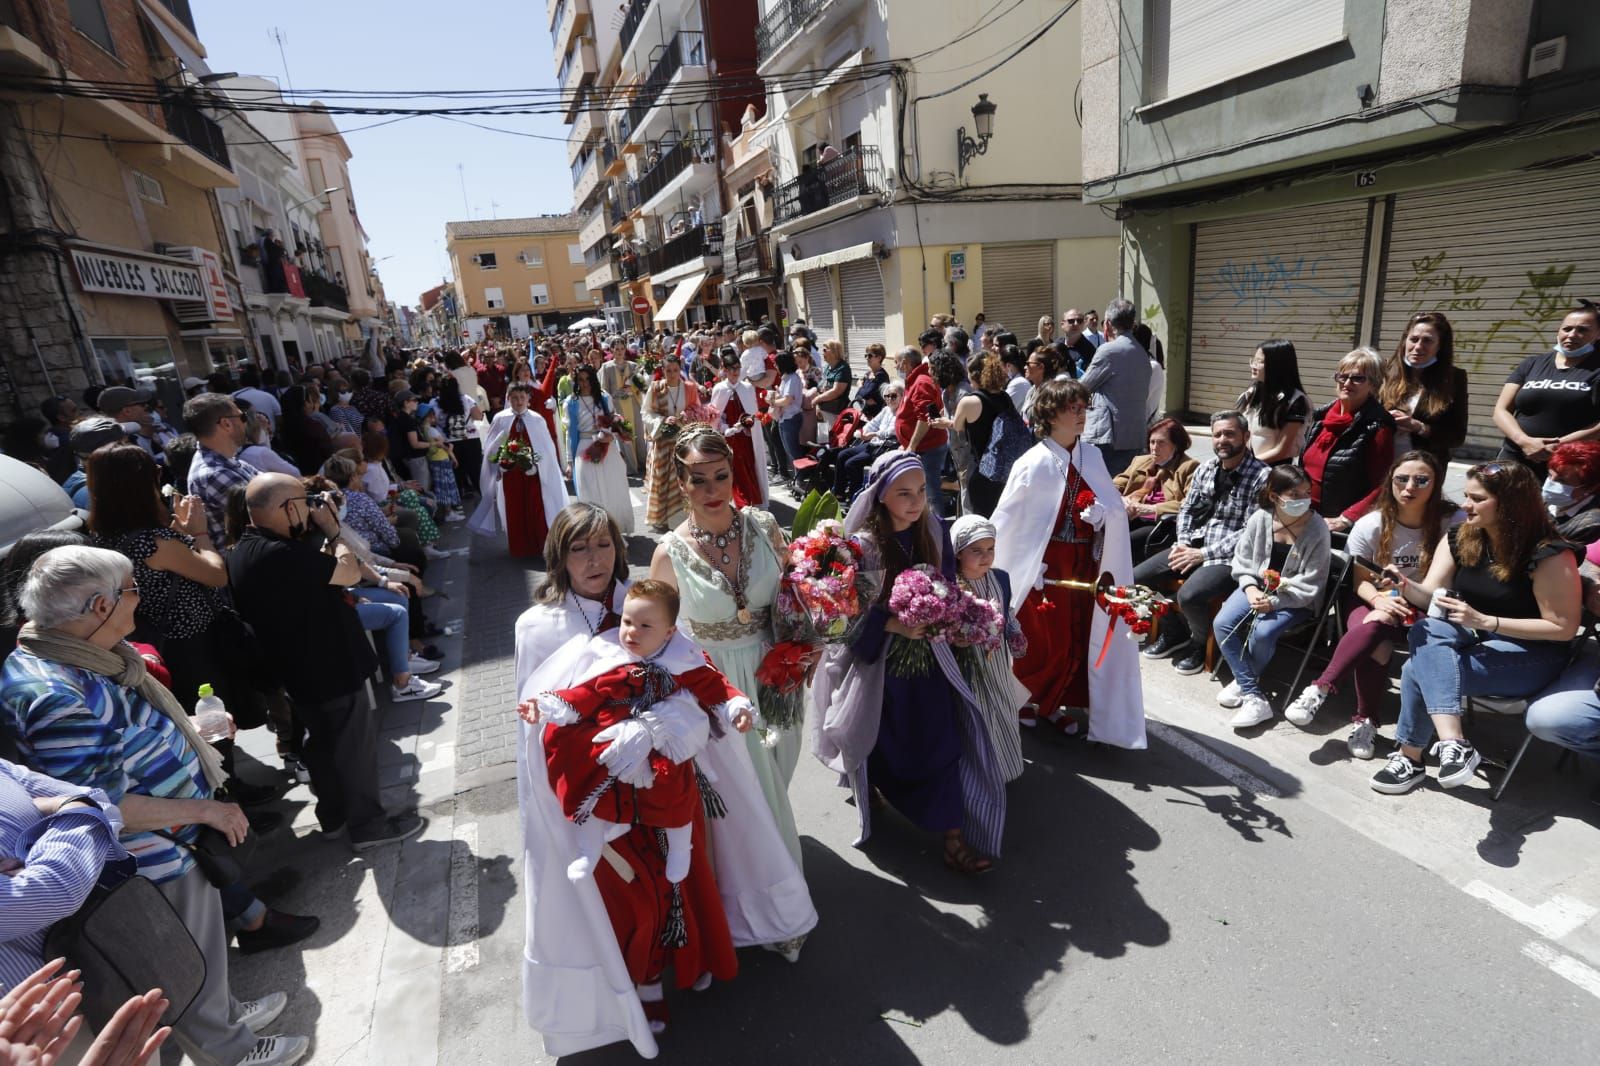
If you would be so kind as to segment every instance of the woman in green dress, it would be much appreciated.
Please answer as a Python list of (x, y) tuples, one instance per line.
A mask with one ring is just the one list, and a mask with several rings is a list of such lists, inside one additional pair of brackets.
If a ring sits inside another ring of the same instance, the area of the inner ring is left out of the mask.
[(733, 501), (732, 452), (722, 434), (707, 425), (692, 425), (679, 432), (674, 448), (674, 465), (689, 516), (664, 537), (653, 558), (651, 576), (677, 587), (681, 596), (680, 625), (708, 652), (713, 664), (758, 705), (766, 727), (745, 734), (758, 778), (781, 834), (798, 865), (801, 857), (798, 835), (787, 791), (801, 752), (800, 721), (776, 720), (777, 708), (761, 706), (756, 672), (775, 641), (774, 610), (786, 547), (783, 532), (769, 513), (751, 507), (737, 508)]

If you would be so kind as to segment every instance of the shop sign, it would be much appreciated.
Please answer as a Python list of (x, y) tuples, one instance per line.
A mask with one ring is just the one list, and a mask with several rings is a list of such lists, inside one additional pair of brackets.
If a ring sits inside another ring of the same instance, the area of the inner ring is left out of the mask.
[(211, 294), (198, 268), (169, 260), (71, 245), (69, 250), (80, 287), (86, 292), (142, 297), (174, 301), (209, 302)]

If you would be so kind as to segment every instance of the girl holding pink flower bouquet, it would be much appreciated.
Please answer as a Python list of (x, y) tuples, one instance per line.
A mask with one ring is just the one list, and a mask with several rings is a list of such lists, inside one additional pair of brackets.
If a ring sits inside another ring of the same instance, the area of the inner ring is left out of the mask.
[(956, 576), (956, 554), (945, 525), (929, 510), (925, 474), (915, 453), (898, 449), (875, 460), (846, 520), (843, 531), (861, 547), (863, 572), (883, 574), (883, 583), (851, 640), (826, 646), (813, 683), (814, 710), (808, 726), (817, 757), (849, 781), (861, 826), (858, 844), (870, 837), (872, 808), (890, 804), (921, 828), (943, 835), (943, 859), (950, 868), (972, 875), (988, 871), (999, 848), (1005, 813), (1003, 780), (976, 700), (948, 641), (974, 639), (984, 625), (973, 621)]

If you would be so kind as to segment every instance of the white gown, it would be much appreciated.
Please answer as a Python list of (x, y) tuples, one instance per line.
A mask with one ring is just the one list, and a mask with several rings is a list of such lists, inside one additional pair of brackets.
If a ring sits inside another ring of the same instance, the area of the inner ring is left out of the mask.
[[(542, 1034), (547, 1055), (559, 1057), (621, 1041), (630, 1041), (641, 1056), (653, 1059), (659, 1053), (593, 877), (573, 884), (565, 870), (577, 852), (573, 829), (548, 782), (542, 747), (542, 730), (514, 719), (518, 731), (518, 793), (524, 839), (525, 948), (522, 968), (524, 1010), (530, 1026)], [(708, 820), (709, 848), (733, 943), (739, 947), (782, 942), (807, 934), (818, 922), (804, 878), (787, 850), (761, 792), (742, 736), (729, 729), (699, 756), (729, 809), (725, 817)], [(543, 667), (561, 668), (556, 653), (575, 638), (587, 638), (604, 613), (600, 602), (569, 597), (565, 605), (531, 607), (515, 624), (515, 666), (519, 696), (560, 685)], [(679, 634), (666, 652), (683, 668), (705, 663), (697, 646)], [(625, 589), (617, 588), (612, 607), (620, 612)]]
[[(509, 408), (495, 414), (484, 440), (479, 482), (481, 501), (468, 522), (468, 528), (475, 534), (492, 537), (501, 535), (506, 529), (502, 473), (492, 458), (510, 434), (514, 415)], [(562, 475), (554, 441), (550, 439), (548, 428), (543, 418), (531, 410), (522, 414), (522, 422), (534, 451), (539, 458), (539, 479), (546, 524), (553, 522), (555, 515), (570, 502)]]
[(754, 415), (757, 410), (756, 389), (749, 383), (742, 381), (736, 386), (730, 385), (725, 378), (717, 381), (711, 393), (710, 406), (716, 412), (718, 429), (726, 436), (737, 433), (748, 435), (752, 442), (756, 471), (762, 498), (758, 505), (764, 509), (768, 507), (770, 496), (768, 461), (765, 438), (759, 423), (747, 429), (729, 425), (724, 415), (730, 399), (736, 392), (746, 415)]
[[(572, 449), (575, 491), (578, 499), (601, 506), (615, 519), (624, 535), (634, 533), (634, 506), (627, 480), (626, 466), (620, 448), (632, 446), (613, 437), (604, 457), (599, 463), (590, 462), (582, 453), (594, 442), (597, 431), (596, 416), (604, 408), (575, 396), (567, 401), (568, 420), (577, 428), (577, 445)], [(573, 432), (568, 429), (569, 444)]]

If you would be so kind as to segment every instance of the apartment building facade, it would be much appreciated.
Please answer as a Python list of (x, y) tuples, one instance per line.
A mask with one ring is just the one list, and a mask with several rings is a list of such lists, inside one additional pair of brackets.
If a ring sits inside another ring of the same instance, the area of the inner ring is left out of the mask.
[[(0, 8), (0, 65), (13, 84), (0, 108), (0, 175), (7, 189), (6, 251), (0, 257), (0, 335), (3, 339), (5, 419), (34, 411), (52, 394), (75, 394), (90, 384), (128, 382), (155, 389), (173, 416), (182, 403), (181, 380), (251, 356), (231, 247), (223, 240), (214, 193), (238, 185), (213, 96), (188, 60), (205, 55), (184, 0), (59, 0)], [(51, 92), (48, 82), (59, 77), (149, 86), (134, 103)]]
[(1262, 340), (1281, 335), (1297, 344), (1303, 381), (1315, 401), (1331, 398), (1330, 375), (1339, 358), (1359, 344), (1394, 351), (1412, 313), (1442, 310), (1453, 322), (1456, 363), (1469, 371), (1471, 409), (1468, 454), (1487, 454), (1500, 444), (1490, 414), (1506, 375), (1522, 358), (1551, 346), (1558, 321), (1577, 298), (1600, 294), (1600, 271), (1572, 232), (1600, 211), (1600, 165), (1592, 103), (1600, 76), (1600, 23), (1583, 0), (1249, 0), (1201, 15), (1194, 0), (1083, 0), (1085, 196), (1124, 220), (1119, 269), (1125, 287), (1168, 345), (1168, 408), (1200, 412), (1231, 406), (1247, 383), (1249, 357)]
[(445, 303), (448, 293), (429, 299), (434, 290), (423, 295), (423, 309), (454, 313), (459, 322), (460, 340), (478, 341), (488, 336), (507, 340), (525, 338), (600, 313), (600, 294), (586, 284), (587, 269), (579, 243), (577, 216), (569, 214), (506, 219), (447, 222), (446, 250), (453, 276), (454, 308)]

